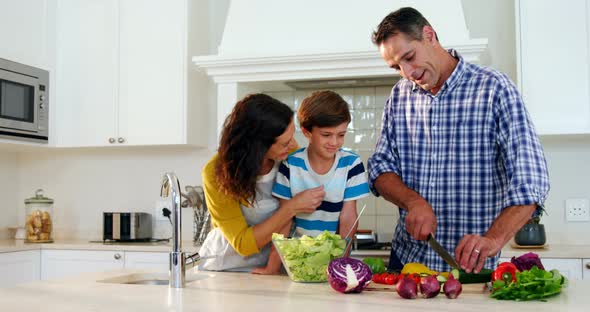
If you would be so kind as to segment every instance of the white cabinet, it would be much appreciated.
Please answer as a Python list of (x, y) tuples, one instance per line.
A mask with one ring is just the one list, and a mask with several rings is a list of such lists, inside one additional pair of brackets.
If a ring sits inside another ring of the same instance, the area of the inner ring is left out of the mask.
[(31, 250), (29, 251), (25, 251), (0, 253), (0, 287), (11, 287), (16, 285), (22, 283), (38, 280), (40, 279), (41, 266), (40, 259), (40, 250)]
[(51, 14), (51, 10), (47, 0), (21, 0), (17, 1), (5, 0), (0, 0), (0, 57), (9, 60), (33, 66), (45, 68), (49, 65), (49, 51), (51, 38), (49, 38), (48, 25), (52, 21)]
[[(556, 269), (563, 275), (572, 280), (579, 280), (583, 279), (583, 272), (582, 259), (573, 258), (569, 259), (565, 258), (548, 258), (542, 257), (541, 261), (546, 270)], [(499, 263), (507, 261), (510, 262), (510, 258), (500, 258)], [(588, 271), (590, 272), (590, 268)]]
[(556, 269), (563, 275), (569, 279), (574, 280), (582, 280), (582, 259), (569, 259), (547, 258), (542, 258), (541, 260), (546, 270)]
[(169, 271), (169, 252), (133, 252), (125, 251), (125, 269), (150, 269), (164, 271)]
[(590, 259), (582, 259), (582, 266), (583, 264), (582, 270), (583, 274), (583, 279), (588, 280), (590, 280)]
[(553, 0), (521, 0), (516, 2), (517, 26), (517, 65), (519, 86), (528, 109), (539, 134), (567, 134), (590, 133), (590, 77), (589, 38), (590, 34), (588, 21), (590, 8), (588, 0), (569, 0), (565, 6)]
[(200, 86), (194, 82), (194, 73), (189, 74), (189, 46), (189, 23), (195, 9), (190, 0), (171, 0), (167, 1), (151, 0), (57, 0), (56, 50), (55, 119), (54, 125), (56, 137), (55, 145), (61, 147), (186, 144), (206, 145), (206, 131), (192, 131), (191, 127), (201, 126), (206, 119), (206, 97), (197, 98), (194, 90)]
[(82, 250), (41, 250), (41, 279), (45, 280), (61, 278), (72, 276), (83, 273), (106, 271), (120, 269), (147, 269), (165, 272), (169, 269), (169, 252), (143, 252), (121, 251), (104, 251)]
[(99, 251), (77, 250), (41, 250), (41, 280), (47, 280), (68, 277), (77, 275), (81, 273), (106, 271), (124, 268), (124, 251)]

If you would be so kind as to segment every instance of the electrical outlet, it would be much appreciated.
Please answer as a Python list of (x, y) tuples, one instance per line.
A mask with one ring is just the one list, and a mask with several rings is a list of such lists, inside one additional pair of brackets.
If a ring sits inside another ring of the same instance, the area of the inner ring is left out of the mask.
[(590, 203), (589, 199), (567, 199), (566, 202), (566, 221), (590, 221)]
[(161, 209), (166, 208), (170, 209), (170, 199), (159, 199), (155, 202), (154, 219), (156, 221), (168, 221), (168, 218), (163, 215), (163, 210)]

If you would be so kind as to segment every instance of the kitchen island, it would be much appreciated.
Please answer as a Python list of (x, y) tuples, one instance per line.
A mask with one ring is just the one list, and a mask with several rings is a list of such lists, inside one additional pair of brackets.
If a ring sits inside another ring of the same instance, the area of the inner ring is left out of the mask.
[[(180, 289), (171, 289), (165, 285), (137, 285), (109, 283), (103, 281), (123, 280), (131, 274), (148, 274), (150, 271), (121, 270), (105, 273), (89, 273), (72, 278), (53, 281), (38, 281), (0, 290), (0, 306), (2, 311), (100, 311), (238, 311), (242, 312), (253, 311), (393, 311), (523, 311), (585, 311), (590, 305), (590, 281), (571, 281), (570, 286), (559, 295), (548, 299), (547, 302), (524, 302), (502, 301), (489, 298), (489, 293), (484, 290), (483, 284), (464, 285), (463, 293), (457, 299), (451, 300), (442, 295), (429, 299), (420, 298), (412, 300), (402, 299), (391, 289), (377, 288), (380, 290), (366, 291), (360, 294), (342, 294), (335, 291), (326, 283), (294, 283), (286, 276), (263, 276), (246, 273), (206, 272), (192, 272), (188, 276), (197, 276), (197, 280), (187, 283), (186, 288)], [(375, 288), (382, 285), (372, 284)]]

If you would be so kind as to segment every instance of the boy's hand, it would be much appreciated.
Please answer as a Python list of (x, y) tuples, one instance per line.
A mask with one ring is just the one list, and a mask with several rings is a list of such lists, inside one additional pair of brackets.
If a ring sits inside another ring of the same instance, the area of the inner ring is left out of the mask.
[(311, 213), (315, 211), (321, 204), (325, 196), (324, 185), (318, 187), (306, 190), (300, 193), (293, 197), (292, 201), (294, 201), (294, 213)]
[(254, 268), (251, 272), (252, 274), (267, 275), (279, 275), (280, 273), (280, 267), (279, 265), (278, 269), (272, 269), (268, 267), (262, 267)]

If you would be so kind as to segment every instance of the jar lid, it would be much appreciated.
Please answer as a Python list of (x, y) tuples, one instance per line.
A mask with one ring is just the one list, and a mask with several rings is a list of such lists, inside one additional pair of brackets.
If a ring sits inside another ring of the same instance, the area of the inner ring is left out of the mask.
[(43, 196), (43, 191), (42, 189), (38, 189), (35, 193), (35, 197), (29, 198), (25, 200), (25, 204), (36, 203), (42, 203), (53, 204), (54, 202), (54, 200)]

